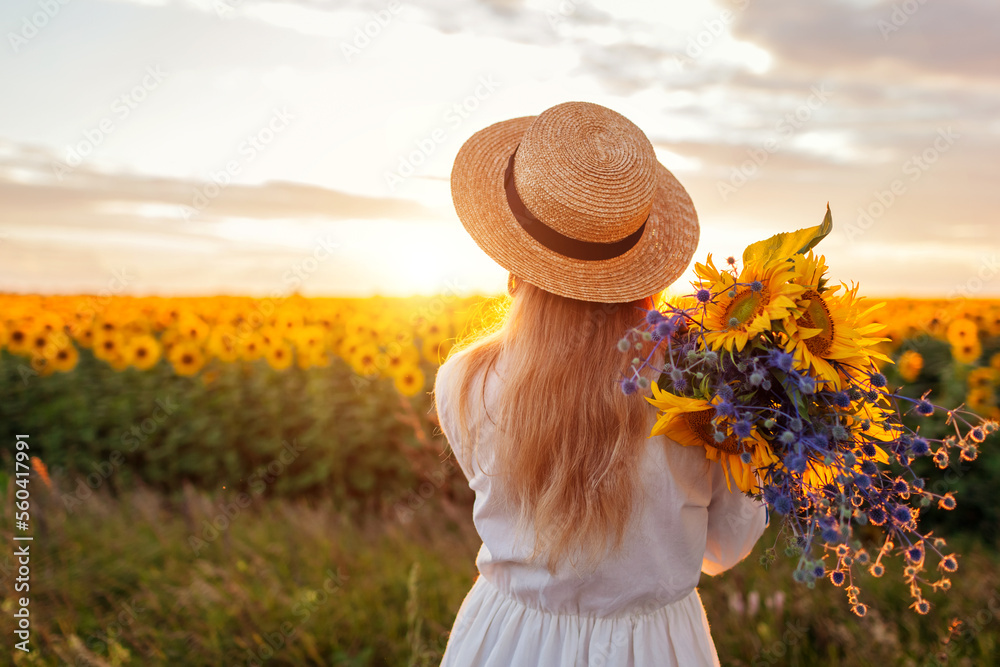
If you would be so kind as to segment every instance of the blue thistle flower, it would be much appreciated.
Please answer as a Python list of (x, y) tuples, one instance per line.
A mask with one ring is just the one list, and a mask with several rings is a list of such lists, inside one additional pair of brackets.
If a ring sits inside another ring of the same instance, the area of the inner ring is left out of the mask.
[(707, 289), (699, 289), (696, 294), (697, 300), (701, 303), (708, 303), (711, 299), (711, 292)]
[[(750, 437), (752, 430), (752, 424), (744, 419), (733, 423), (733, 430), (737, 437), (745, 439)], [(749, 460), (744, 463), (749, 464)]]
[(897, 494), (901, 494), (905, 493), (909, 490), (909, 486), (905, 480), (901, 479), (897, 479), (894, 483), (892, 487), (892, 491)]
[(825, 567), (823, 563), (819, 562), (813, 569), (812, 573), (815, 578), (820, 578), (824, 576), (825, 572)]
[(723, 400), (715, 405), (715, 415), (718, 417), (733, 417), (736, 415), (735, 406), (730, 401)]
[(922, 456), (927, 455), (930, 451), (930, 447), (928, 441), (922, 437), (918, 437), (913, 439), (912, 443), (910, 447), (910, 452), (915, 456)]
[(773, 506), (776, 513), (783, 515), (787, 515), (792, 511), (793, 507), (791, 499), (788, 495), (780, 495), (775, 500)]
[(838, 392), (834, 395), (834, 401), (837, 406), (841, 408), (849, 408), (851, 403), (851, 398), (847, 392), (842, 391)]
[(751, 292), (760, 292), (763, 290), (764, 286), (762, 282), (758, 280), (754, 280), (750, 285)]
[(664, 316), (657, 310), (654, 309), (647, 311), (645, 318), (646, 323), (650, 325), (656, 324)]
[(972, 441), (976, 443), (982, 443), (985, 439), (986, 435), (984, 429), (981, 427), (977, 426), (970, 431), (969, 436)]
[(916, 409), (918, 413), (923, 416), (931, 416), (934, 412), (934, 408), (933, 404), (926, 400), (922, 400), (917, 403)]
[(786, 458), (785, 463), (786, 467), (792, 472), (801, 473), (805, 471), (807, 463), (807, 459), (805, 455), (796, 453), (792, 453)]
[(715, 389), (715, 393), (721, 398), (725, 401), (732, 401), (735, 395), (734, 391), (730, 385), (722, 383), (718, 385)]
[(869, 442), (865, 442), (860, 448), (863, 454), (867, 457), (874, 457), (877, 451), (875, 445)]
[(743, 464), (748, 465), (752, 464), (752, 456), (750, 452), (745, 452), (740, 453), (740, 459)]
[(836, 586), (840, 586), (846, 581), (846, 577), (843, 571), (837, 570), (831, 573), (831, 582)]
[(824, 541), (829, 544), (836, 544), (841, 542), (842, 536), (840, 530), (832, 526), (831, 527), (824, 529), (821, 536)]
[(637, 391), (638, 387), (637, 383), (634, 379), (630, 378), (626, 378), (620, 381), (620, 385), (621, 391), (626, 395), (632, 395)]
[(957, 561), (954, 556), (950, 555), (942, 559), (941, 564), (942, 569), (948, 572), (955, 572), (958, 567)]
[(895, 520), (900, 523), (907, 523), (912, 519), (912, 515), (908, 507), (901, 505), (897, 505), (895, 509), (893, 510), (892, 515)]
[(866, 475), (873, 476), (877, 474), (878, 470), (877, 466), (874, 461), (870, 460), (865, 460), (861, 465), (861, 471)]
[(919, 562), (923, 554), (922, 549), (918, 546), (914, 546), (906, 549), (906, 557), (911, 563), (915, 563)]
[(873, 507), (867, 513), (870, 521), (874, 525), (879, 526), (885, 523), (887, 517), (883, 508), (879, 507)]
[(869, 379), (872, 386), (880, 388), (887, 386), (887, 379), (885, 375), (879, 372), (876, 372), (871, 375)]
[(790, 372), (793, 366), (794, 358), (792, 354), (784, 352), (779, 349), (770, 349), (767, 354), (767, 363), (770, 367), (779, 369), (784, 372)]
[(666, 338), (674, 334), (676, 327), (672, 320), (664, 319), (656, 323), (653, 334), (661, 338)]

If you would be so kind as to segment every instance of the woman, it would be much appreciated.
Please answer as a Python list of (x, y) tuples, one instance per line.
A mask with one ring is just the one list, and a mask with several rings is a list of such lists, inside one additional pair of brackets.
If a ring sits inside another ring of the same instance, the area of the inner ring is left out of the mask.
[(639, 395), (624, 396), (618, 383), (633, 356), (645, 356), (649, 349), (623, 354), (616, 345), (627, 329), (639, 323), (660, 293), (685, 270), (698, 242), (697, 215), (683, 186), (657, 161), (650, 140), (623, 115), (594, 104), (570, 101), (537, 115), (494, 124), (471, 137), (456, 156), (451, 179), (454, 204), (465, 228), (484, 251), (508, 271), (509, 309), (497, 329), (455, 350), (438, 371), (434, 394), (441, 427), (476, 495), (473, 520), (483, 541), (476, 563), (480, 573), (459, 610), (442, 663), (443, 667), (719, 665), (697, 586), (701, 571), (713, 576), (733, 566), (749, 553), (766, 525), (766, 509), (737, 490), (729, 491), (720, 464), (706, 460), (703, 449), (681, 446), (663, 436), (650, 437), (656, 411)]

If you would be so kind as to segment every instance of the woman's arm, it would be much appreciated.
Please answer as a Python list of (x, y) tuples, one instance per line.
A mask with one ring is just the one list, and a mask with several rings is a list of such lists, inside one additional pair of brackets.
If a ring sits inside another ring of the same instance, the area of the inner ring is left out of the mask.
[(467, 480), (472, 480), (471, 471), (462, 456), (462, 446), (458, 439), (458, 424), (453, 422), (451, 403), (455, 390), (452, 377), (455, 366), (454, 357), (440, 366), (435, 377), (435, 382), (433, 391), (438, 420), (442, 431), (455, 457)]
[(713, 576), (732, 568), (750, 553), (763, 532), (767, 522), (767, 514), (765, 505), (747, 496), (734, 485), (731, 490), (727, 487), (722, 466), (718, 461), (711, 461), (712, 496), (708, 509), (708, 523), (706, 545), (702, 571)]

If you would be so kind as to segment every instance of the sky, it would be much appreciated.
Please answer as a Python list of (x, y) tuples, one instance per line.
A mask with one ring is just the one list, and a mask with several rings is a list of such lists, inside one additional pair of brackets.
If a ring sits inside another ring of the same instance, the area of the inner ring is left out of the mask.
[[(861, 282), (863, 293), (881, 296), (1000, 296), (1000, 188), (995, 184), (1000, 141), (1000, 8), (994, 0), (785, 0), (493, 0), (481, 2), (446, 0), (3, 0), (0, 14), (0, 291), (127, 294), (382, 295), (494, 293), (505, 289), (507, 273), (475, 245), (453, 211), (449, 187), (450, 166), (463, 142), (481, 128), (574, 99), (602, 104), (626, 116), (647, 134), (661, 163), (675, 174), (693, 198), (703, 232), (695, 257), (737, 255), (755, 239), (820, 223), (829, 201), (835, 230), (821, 245), (835, 281)], [(674, 287), (688, 292), (689, 270)]]

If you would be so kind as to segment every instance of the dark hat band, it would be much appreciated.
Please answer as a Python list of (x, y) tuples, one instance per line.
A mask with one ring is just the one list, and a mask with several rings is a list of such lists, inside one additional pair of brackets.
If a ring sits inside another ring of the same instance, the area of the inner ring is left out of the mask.
[(516, 149), (509, 159), (504, 178), (504, 183), (508, 205), (515, 218), (522, 228), (538, 242), (553, 251), (570, 258), (582, 260), (606, 260), (622, 255), (634, 246), (642, 236), (648, 220), (648, 215), (639, 228), (628, 236), (615, 242), (607, 243), (583, 241), (566, 236), (537, 219), (525, 206), (516, 189), (513, 168)]

